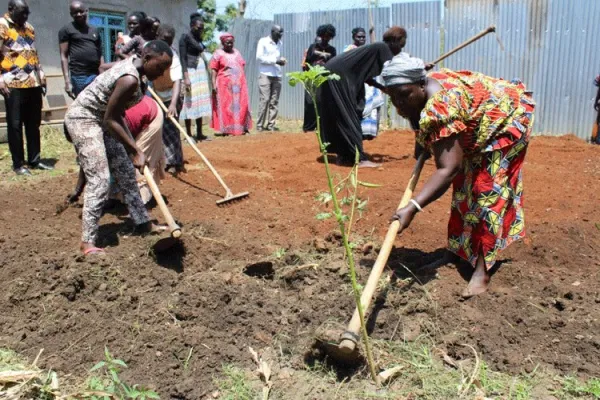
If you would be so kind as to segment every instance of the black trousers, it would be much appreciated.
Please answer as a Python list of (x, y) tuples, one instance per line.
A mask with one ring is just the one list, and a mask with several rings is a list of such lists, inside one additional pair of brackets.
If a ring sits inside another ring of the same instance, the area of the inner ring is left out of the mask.
[(304, 114), (303, 131), (305, 132), (312, 131), (316, 130), (317, 124), (317, 119), (313, 101), (310, 95), (305, 90), (304, 110)]
[(17, 89), (11, 89), (9, 98), (5, 98), (6, 112), (7, 132), (9, 147), (12, 156), (13, 166), (14, 170), (21, 167), (25, 164), (23, 137), (23, 126), (25, 129), (25, 133), (27, 141), (27, 160), (29, 165), (35, 165), (40, 162), (40, 152), (41, 148), (40, 137), (40, 128), (42, 112), (42, 87), (37, 88)]

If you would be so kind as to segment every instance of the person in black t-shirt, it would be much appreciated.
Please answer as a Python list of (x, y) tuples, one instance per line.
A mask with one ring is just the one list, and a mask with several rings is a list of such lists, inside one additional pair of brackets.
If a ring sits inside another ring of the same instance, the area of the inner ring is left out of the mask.
[(65, 81), (65, 92), (73, 99), (91, 83), (99, 73), (99, 67), (104, 61), (100, 36), (95, 28), (88, 25), (87, 20), (88, 10), (82, 1), (75, 0), (70, 3), (70, 14), (73, 19), (73, 21), (62, 28), (58, 33), (62, 69)]
[[(326, 24), (318, 27), (316, 33), (317, 36), (314, 43), (310, 45), (306, 53), (305, 60), (305, 64), (313, 66), (317, 65), (324, 66), (326, 62), (337, 55), (337, 51), (335, 47), (331, 46), (329, 43), (336, 35), (336, 30), (334, 26), (330, 24)], [(308, 92), (305, 92), (304, 116), (303, 129), (304, 132), (313, 131), (316, 129), (317, 125), (316, 113), (314, 107), (313, 101)], [(308, 67), (304, 67), (303, 69), (308, 69)]]

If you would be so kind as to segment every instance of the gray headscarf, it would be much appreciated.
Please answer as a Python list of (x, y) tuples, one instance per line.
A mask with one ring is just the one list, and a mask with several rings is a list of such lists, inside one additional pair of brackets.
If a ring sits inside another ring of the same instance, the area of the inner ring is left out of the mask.
[(425, 79), (426, 75), (424, 62), (420, 58), (411, 57), (408, 53), (402, 52), (392, 58), (384, 67), (381, 76), (383, 79), (386, 87), (397, 85), (416, 83), (420, 82)]

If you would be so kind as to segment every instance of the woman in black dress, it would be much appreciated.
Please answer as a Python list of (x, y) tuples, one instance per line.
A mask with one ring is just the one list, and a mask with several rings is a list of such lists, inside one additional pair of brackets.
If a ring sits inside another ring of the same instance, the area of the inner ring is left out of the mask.
[[(305, 65), (309, 65), (313, 66), (318, 65), (324, 66), (326, 62), (337, 55), (336, 47), (329, 45), (329, 41), (336, 36), (336, 30), (334, 26), (329, 24), (319, 26), (316, 32), (317, 36), (314, 43), (310, 45), (306, 53), (305, 61)], [(316, 129), (316, 114), (314, 108), (313, 101), (306, 91), (305, 96), (303, 132), (313, 131)]]
[(383, 34), (383, 41), (363, 46), (335, 57), (325, 64), (325, 68), (340, 76), (340, 80), (327, 81), (321, 88), (318, 99), (321, 119), (321, 127), (323, 142), (329, 143), (328, 152), (337, 154), (337, 164), (342, 165), (354, 165), (355, 151), (359, 151), (359, 167), (378, 167), (379, 165), (369, 161), (363, 150), (361, 122), (365, 103), (364, 83), (383, 89), (373, 78), (380, 75), (385, 62), (391, 60), (393, 56), (399, 54), (406, 43), (406, 31), (402, 27), (394, 26)]

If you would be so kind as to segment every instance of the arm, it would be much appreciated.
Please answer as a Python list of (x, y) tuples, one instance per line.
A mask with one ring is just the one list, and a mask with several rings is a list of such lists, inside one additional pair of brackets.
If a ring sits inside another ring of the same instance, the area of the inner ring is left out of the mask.
[(373, 78), (369, 78), (365, 83), (368, 85), (378, 89), (387, 94), (387, 88), (379, 83)]
[[(105, 63), (105, 61), (102, 48), (102, 43), (100, 37), (97, 41), (96, 45), (97, 47), (97, 51), (100, 56), (100, 66), (104, 65)], [(100, 71), (99, 72), (100, 74)]]
[(141, 38), (141, 36), (137, 36), (133, 38), (122, 47), (117, 55), (121, 60), (125, 59), (131, 56), (137, 48)]
[(103, 128), (116, 138), (125, 148), (128, 154), (132, 155), (132, 160), (136, 168), (143, 168), (145, 162), (145, 158), (142, 152), (137, 146), (123, 120), (123, 115), (126, 110), (127, 101), (133, 96), (138, 88), (138, 80), (129, 74), (118, 79), (112, 94), (109, 99), (103, 121)]
[(600, 86), (599, 88), (596, 97), (594, 105), (594, 107), (596, 111), (600, 111)]
[(184, 74), (187, 73), (188, 66), (187, 63), (187, 55), (186, 36), (188, 35), (184, 35), (180, 38), (179, 45), (179, 53), (180, 61)]
[[(0, 76), (0, 94), (5, 97), (8, 98), (10, 94), (10, 90), (7, 86), (2, 76)], [(6, 26), (2, 24), (0, 26), (0, 48), (1, 50), (4, 46), (3, 45), (5, 40), (6, 34)], [(3, 61), (4, 57), (4, 53), (0, 51), (0, 63)]]
[(65, 83), (65, 91), (70, 98), (75, 99), (75, 96), (73, 92), (73, 88), (70, 80), (70, 76), (68, 66), (68, 56), (69, 42), (61, 42), (59, 46), (62, 70)]
[[(424, 185), (420, 193), (415, 197), (415, 201), (423, 208), (441, 197), (447, 190), (456, 176), (461, 170), (464, 154), (460, 141), (460, 135), (454, 135), (434, 143), (433, 150), (437, 169)], [(410, 203), (407, 206), (397, 211), (391, 219), (400, 221), (400, 228), (399, 233), (409, 226), (418, 211), (414, 204)]]
[(180, 80), (176, 80), (173, 85), (172, 92), (171, 101), (168, 110), (168, 116), (172, 116), (176, 118), (178, 117), (178, 112), (177, 107), (179, 100), (181, 91), (182, 81)]
[(187, 61), (188, 57), (187, 50), (187, 39), (189, 35), (185, 35), (181, 37), (179, 42), (180, 60), (182, 68), (184, 78), (184, 82), (186, 91), (191, 90), (191, 82), (189, 78)]
[(217, 73), (216, 69), (211, 69), (211, 77), (212, 81), (213, 93), (216, 94), (217, 92), (216, 80), (217, 78)]
[(99, 68), (99, 72), (102, 73), (112, 68), (117, 62), (112, 62), (114, 63), (105, 63), (101, 64)]

